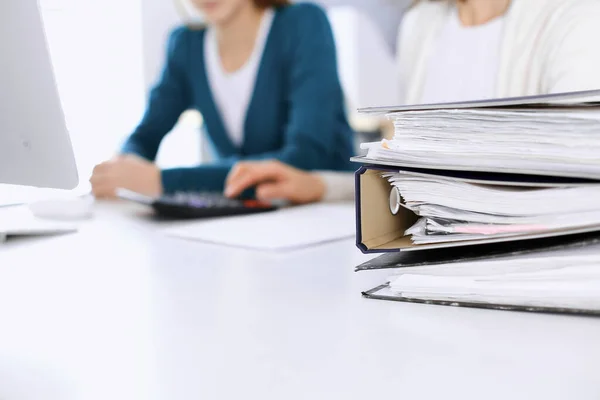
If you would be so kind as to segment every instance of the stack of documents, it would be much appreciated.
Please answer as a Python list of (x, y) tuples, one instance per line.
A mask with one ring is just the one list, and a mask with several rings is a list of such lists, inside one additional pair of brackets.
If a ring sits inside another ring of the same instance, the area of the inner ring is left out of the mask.
[(487, 238), (527, 234), (538, 232), (567, 230), (596, 227), (600, 230), (600, 183), (590, 184), (547, 186), (503, 186), (496, 184), (481, 184), (462, 181), (439, 175), (427, 175), (401, 171), (382, 174), (399, 192), (404, 201), (403, 205), (421, 217), (406, 233), (411, 236), (413, 243), (421, 244), (474, 240)]
[[(501, 107), (494, 107), (494, 101), (450, 104), (427, 107), (402, 107), (387, 109), (389, 117), (395, 124), (395, 135), (393, 140), (362, 144), (361, 148), (369, 150), (365, 160), (394, 165), (421, 168), (518, 173), (600, 179), (600, 107), (595, 103), (573, 103), (578, 100), (572, 93), (561, 97), (549, 97), (559, 104), (553, 106), (543, 103), (548, 96), (528, 98), (528, 102), (538, 100), (537, 104), (521, 104), (518, 99)], [(589, 99), (590, 92), (581, 95), (581, 101)]]
[(600, 314), (600, 247), (596, 241), (588, 246), (577, 246), (564, 249), (555, 249), (518, 255), (510, 254), (500, 257), (463, 262), (449, 262), (428, 266), (404, 268), (391, 275), (388, 283), (365, 293), (367, 297), (378, 299), (435, 304), (528, 311)]
[(435, 304), (528, 311), (600, 314), (600, 102), (600, 90), (575, 93), (477, 102), (370, 109), (366, 112), (386, 112), (395, 125), (395, 138), (361, 145), (368, 153), (353, 160), (365, 164), (357, 173), (357, 213), (358, 217), (357, 244), (363, 251), (389, 253), (356, 268), (360, 270), (387, 268), (394, 270), (385, 284), (364, 293), (367, 298)]

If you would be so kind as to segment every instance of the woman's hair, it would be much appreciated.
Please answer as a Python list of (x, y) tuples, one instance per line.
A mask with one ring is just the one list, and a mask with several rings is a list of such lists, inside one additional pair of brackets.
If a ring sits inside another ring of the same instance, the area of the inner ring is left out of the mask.
[[(261, 8), (278, 7), (285, 6), (291, 4), (291, 0), (252, 0), (257, 7)], [(185, 9), (184, 0), (174, 0), (176, 5), (177, 9), (181, 11), (181, 10)]]
[[(291, 4), (291, 0), (252, 0), (256, 6), (260, 8), (279, 7), (285, 6)], [(190, 15), (185, 4), (185, 0), (174, 0), (175, 6), (178, 12), (183, 19), (188, 19)], [(201, 28), (202, 25), (193, 24), (193, 28)]]
[(290, 4), (290, 0), (253, 0), (256, 6), (260, 8), (277, 7), (285, 6)]

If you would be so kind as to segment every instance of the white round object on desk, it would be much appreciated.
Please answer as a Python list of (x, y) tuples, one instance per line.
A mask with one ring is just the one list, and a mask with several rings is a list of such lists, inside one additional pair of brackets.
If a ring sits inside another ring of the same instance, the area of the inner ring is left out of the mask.
[(59, 199), (38, 201), (30, 204), (29, 208), (35, 217), (44, 219), (63, 220), (78, 220), (90, 218), (92, 215), (94, 200), (92, 196), (85, 196), (83, 197), (79, 197), (67, 199)]
[(401, 202), (402, 200), (399, 189), (397, 187), (393, 187), (390, 192), (389, 201), (390, 210), (393, 215), (397, 215), (399, 213), (401, 206)]

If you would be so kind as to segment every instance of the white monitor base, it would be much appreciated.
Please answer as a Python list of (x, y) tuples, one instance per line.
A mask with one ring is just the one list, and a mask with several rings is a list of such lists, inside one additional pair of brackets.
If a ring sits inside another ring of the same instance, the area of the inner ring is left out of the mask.
[(77, 224), (58, 221), (47, 220), (43, 219), (35, 218), (27, 206), (20, 206), (16, 207), (6, 207), (0, 208), (0, 243), (5, 242), (7, 238), (14, 237), (37, 236), (46, 236), (58, 234), (74, 232), (78, 230)]

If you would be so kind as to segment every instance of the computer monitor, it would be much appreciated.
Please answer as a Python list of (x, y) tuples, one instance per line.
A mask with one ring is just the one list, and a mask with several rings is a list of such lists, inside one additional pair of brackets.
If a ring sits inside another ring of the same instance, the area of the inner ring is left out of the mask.
[(40, 10), (37, 0), (1, 0), (0, 5), (0, 183), (60, 189), (74, 189), (78, 183), (78, 175), (73, 151), (55, 81)]

